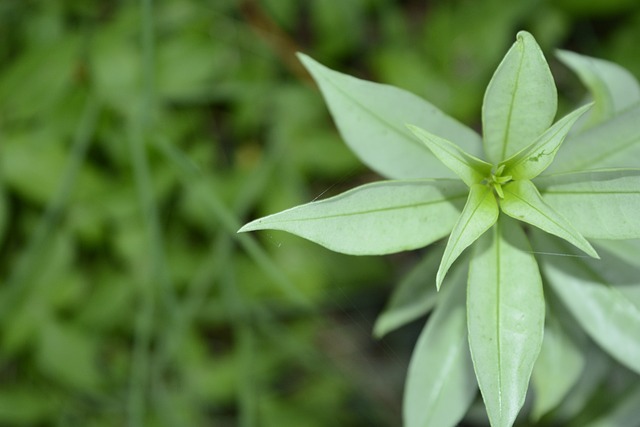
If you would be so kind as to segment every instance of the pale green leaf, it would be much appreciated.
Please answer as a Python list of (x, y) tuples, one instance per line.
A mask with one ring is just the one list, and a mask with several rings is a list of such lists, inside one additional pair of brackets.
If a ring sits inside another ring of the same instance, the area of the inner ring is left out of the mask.
[(590, 111), (583, 129), (602, 122), (614, 116), (640, 101), (640, 84), (630, 72), (617, 64), (608, 61), (587, 56), (568, 51), (560, 50), (555, 54), (562, 62), (573, 70), (590, 92), (595, 104), (594, 108)]
[(503, 187), (504, 196), (500, 201), (500, 207), (503, 212), (515, 219), (528, 223), (556, 236), (563, 238), (594, 258), (598, 258), (598, 254), (588, 241), (573, 227), (572, 222), (557, 212), (547, 204), (531, 181), (525, 180), (511, 182)]
[(536, 177), (535, 183), (546, 203), (563, 216), (571, 220), (571, 224), (584, 236), (588, 238), (607, 239), (627, 239), (640, 238), (640, 223), (639, 219), (640, 205), (640, 169), (628, 169), (624, 170), (612, 170), (592, 171)]
[(619, 258), (630, 264), (640, 267), (640, 255), (640, 239), (627, 239), (625, 240), (599, 240), (594, 242), (597, 247), (601, 247), (614, 254)]
[[(602, 260), (598, 261), (587, 258), (552, 256), (539, 256), (540, 264), (549, 284), (590, 337), (619, 362), (636, 372), (640, 372), (640, 308), (624, 294), (623, 288), (640, 286), (640, 278), (637, 268), (633, 268), (608, 253), (601, 251)], [(561, 241), (540, 233), (535, 233), (534, 237), (538, 245), (552, 248), (552, 252), (561, 253), (566, 250)]]
[(526, 147), (504, 162), (505, 166), (505, 175), (510, 175), (515, 179), (532, 179), (537, 176), (549, 166), (553, 161), (557, 152), (569, 131), (578, 118), (590, 108), (593, 104), (588, 104), (572, 112), (557, 122), (540, 136), (530, 145)]
[(590, 341), (587, 341), (581, 352), (585, 358), (586, 364), (577, 382), (559, 406), (554, 409), (553, 416), (554, 425), (562, 426), (566, 425), (583, 411), (598, 393), (603, 383), (611, 372), (611, 366), (615, 363), (602, 350)]
[(558, 151), (555, 161), (548, 168), (547, 173), (551, 172), (555, 173), (587, 170), (602, 168), (637, 168), (640, 164), (640, 119), (640, 102), (612, 118), (578, 135), (569, 135), (564, 144), (562, 149)]
[(497, 221), (499, 213), (499, 208), (492, 190), (488, 186), (480, 184), (471, 185), (467, 201), (461, 214), (452, 230), (445, 249), (437, 275), (436, 282), (438, 290), (446, 274), (453, 263), (463, 251), (475, 241)]
[(525, 234), (518, 223), (502, 215), (496, 225), (477, 242), (470, 265), (467, 301), (469, 343), (477, 379), (493, 427), (511, 427), (524, 402), (532, 370), (542, 344), (545, 306), (540, 273)]
[(455, 427), (467, 411), (477, 392), (477, 385), (468, 348), (465, 306), (465, 278), (466, 269), (460, 269), (451, 275), (452, 282), (447, 285), (440, 294), (439, 303), (423, 330), (414, 349), (408, 371), (403, 404), (404, 427)]
[(545, 131), (552, 123), (556, 113), (557, 103), (557, 96), (555, 84), (547, 63), (542, 52), (531, 34), (522, 31), (517, 34), (517, 40), (508, 52), (494, 74), (487, 88), (484, 98), (482, 110), (483, 138), (485, 152), (489, 160), (495, 164), (501, 162), (531, 143)]
[(396, 329), (428, 313), (435, 305), (438, 298), (438, 294), (434, 285), (438, 266), (444, 250), (444, 245), (438, 245), (430, 248), (427, 254), (396, 286), (384, 310), (377, 318), (373, 330), (374, 337), (379, 338)]
[(607, 409), (606, 413), (602, 415), (595, 420), (589, 423), (584, 427), (597, 427), (636, 426), (639, 420), (640, 396), (640, 384), (637, 384), (629, 390), (625, 392), (623, 397), (615, 402), (613, 406)]
[(432, 180), (383, 181), (365, 185), (330, 198), (298, 206), (251, 222), (242, 227), (239, 232), (267, 229), (287, 231), (322, 245), (334, 251), (357, 255), (371, 255), (391, 253), (423, 247), (449, 234), (462, 208), (468, 189), (463, 183), (457, 180)]
[(467, 152), (479, 155), (482, 147), (480, 136), (472, 130), (447, 115), (426, 101), (411, 93), (392, 86), (379, 84), (355, 78), (332, 70), (322, 65), (305, 55), (300, 54), (299, 58), (312, 75), (318, 84), (341, 134), (345, 141), (364, 163), (386, 177), (399, 179), (453, 177), (451, 171), (434, 158), (431, 152), (413, 136), (404, 123), (411, 123), (458, 144)]
[(583, 371), (586, 362), (582, 349), (556, 316), (555, 310), (546, 309), (544, 337), (540, 353), (532, 373), (532, 384), (535, 395), (531, 415), (535, 421), (557, 406), (567, 395), (573, 386), (579, 379)]
[(492, 165), (465, 152), (461, 148), (447, 140), (418, 127), (409, 124), (408, 127), (418, 139), (424, 143), (435, 156), (469, 186), (480, 183), (484, 179), (491, 174)]

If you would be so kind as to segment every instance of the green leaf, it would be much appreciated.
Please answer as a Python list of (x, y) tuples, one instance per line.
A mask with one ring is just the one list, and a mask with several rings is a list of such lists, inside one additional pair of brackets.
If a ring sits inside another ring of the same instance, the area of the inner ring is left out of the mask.
[(586, 363), (585, 357), (582, 352), (583, 350), (561, 323), (556, 314), (556, 310), (546, 310), (544, 336), (540, 353), (532, 373), (532, 384), (535, 395), (531, 416), (535, 422), (551, 410), (558, 406), (581, 376)]
[(610, 374), (612, 365), (616, 363), (591, 341), (587, 341), (582, 349), (582, 353), (585, 358), (586, 364), (577, 382), (566, 397), (553, 412), (553, 425), (570, 425), (570, 422), (580, 416), (590, 404), (601, 389), (603, 383)]
[(446, 274), (453, 263), (464, 250), (474, 242), (497, 221), (499, 213), (498, 205), (492, 191), (488, 186), (481, 184), (476, 184), (471, 186), (468, 198), (461, 215), (452, 230), (446, 246), (436, 278), (436, 284), (439, 289)]
[(586, 427), (601, 427), (624, 426), (630, 426), (637, 425), (638, 419), (638, 408), (640, 408), (640, 384), (637, 384), (626, 392), (623, 397), (616, 402), (613, 406), (608, 409), (606, 413), (595, 420), (587, 424)]
[(513, 218), (528, 223), (556, 236), (563, 238), (594, 258), (598, 258), (598, 254), (588, 241), (573, 227), (572, 223), (562, 215), (557, 212), (545, 202), (533, 183), (527, 180), (514, 181), (503, 187), (504, 196), (500, 201), (500, 207), (502, 211)]
[(491, 174), (492, 165), (465, 152), (458, 146), (423, 129), (409, 124), (408, 127), (417, 138), (421, 140), (438, 159), (466, 183), (470, 187), (475, 184), (479, 183)]
[(431, 152), (414, 138), (404, 124), (411, 123), (459, 144), (467, 152), (479, 155), (481, 151), (481, 139), (474, 131), (448, 116), (431, 104), (413, 94), (395, 87), (361, 80), (329, 69), (303, 54), (299, 54), (299, 58), (315, 79), (319, 86), (340, 132), (345, 141), (364, 163), (384, 176), (398, 179), (451, 177), (455, 176), (447, 168), (435, 159)]
[(573, 52), (561, 50), (555, 54), (558, 58), (575, 72), (583, 83), (589, 90), (595, 103), (593, 110), (589, 113), (585, 128), (602, 122), (616, 115), (640, 101), (640, 84), (630, 72), (617, 64), (604, 60), (578, 54)]
[[(554, 425), (564, 426), (575, 425), (573, 422), (588, 413), (591, 406), (594, 401), (599, 398), (602, 391), (602, 385), (607, 381), (615, 362), (591, 340), (585, 342), (582, 348), (582, 353), (585, 359), (585, 366), (577, 382), (566, 397), (553, 412), (553, 417)], [(553, 294), (551, 291), (547, 294)]]
[(502, 163), (505, 165), (505, 175), (510, 175), (515, 179), (533, 179), (548, 167), (553, 161), (557, 152), (569, 131), (578, 118), (584, 114), (593, 104), (588, 104), (572, 112), (557, 122), (530, 145), (520, 151), (507, 160)]
[(556, 114), (557, 102), (557, 95), (554, 81), (544, 56), (532, 35), (521, 30), (517, 36), (517, 40), (508, 52), (494, 74), (487, 88), (484, 98), (482, 111), (483, 139), (485, 152), (490, 162), (499, 163), (531, 143), (551, 125)]
[(450, 277), (454, 280), (446, 286), (440, 295), (439, 303), (423, 330), (414, 349), (408, 371), (403, 404), (404, 427), (454, 427), (459, 423), (473, 401), (477, 391), (477, 386), (468, 347), (465, 306), (465, 291), (464, 280), (466, 269), (460, 269)]
[(640, 169), (625, 169), (623, 170), (611, 170), (591, 171), (538, 177), (535, 182), (546, 203), (563, 216), (571, 219), (571, 224), (584, 236), (589, 238), (610, 239), (627, 239), (640, 238), (640, 221), (638, 221), (638, 212), (640, 212)]
[(524, 402), (532, 370), (542, 344), (545, 306), (540, 274), (526, 237), (519, 224), (502, 215), (494, 228), (476, 243), (470, 267), (467, 300), (469, 343), (478, 382), (492, 427), (506, 427), (511, 426)]
[(441, 179), (432, 180), (383, 181), (362, 186), (330, 198), (298, 206), (251, 222), (242, 227), (239, 232), (267, 229), (287, 231), (322, 245), (334, 251), (357, 255), (371, 255), (391, 253), (423, 247), (449, 234), (462, 208), (468, 189), (461, 181)]
[(630, 264), (640, 267), (640, 257), (637, 256), (640, 254), (640, 239), (628, 239), (624, 240), (599, 240), (593, 243), (595, 243), (597, 247), (602, 247), (609, 252), (613, 253), (619, 258)]
[(554, 163), (547, 168), (547, 173), (551, 172), (555, 173), (587, 170), (602, 168), (637, 168), (640, 163), (640, 125), (640, 102), (611, 119), (603, 123), (577, 135), (569, 135), (561, 151), (559, 150)]
[[(640, 276), (637, 268), (628, 265), (603, 250), (601, 261), (577, 257), (539, 256), (540, 263), (550, 286), (592, 339), (618, 361), (636, 372), (640, 373), (640, 308), (621, 290), (626, 287), (640, 287)], [(534, 233), (535, 242), (557, 253), (565, 253), (565, 247), (561, 242), (541, 233)]]
[(380, 338), (390, 332), (428, 313), (436, 304), (439, 296), (434, 285), (436, 278), (436, 272), (444, 250), (444, 244), (437, 247), (432, 246), (427, 254), (403, 279), (395, 288), (385, 309), (378, 317), (373, 329), (374, 336)]

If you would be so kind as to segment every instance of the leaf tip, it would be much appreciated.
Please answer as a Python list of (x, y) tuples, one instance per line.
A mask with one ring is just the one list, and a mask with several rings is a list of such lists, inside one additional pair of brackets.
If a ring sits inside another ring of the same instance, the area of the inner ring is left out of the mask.
[(444, 280), (444, 275), (447, 273), (439, 269), (436, 276), (436, 290), (439, 292), (441, 288), (443, 280)]
[(309, 56), (299, 51), (295, 53), (296, 56), (300, 62), (305, 63), (312, 60)]
[(252, 221), (244, 225), (239, 229), (237, 230), (236, 234), (247, 232), (254, 231), (259, 229), (260, 220), (258, 219), (253, 221)]

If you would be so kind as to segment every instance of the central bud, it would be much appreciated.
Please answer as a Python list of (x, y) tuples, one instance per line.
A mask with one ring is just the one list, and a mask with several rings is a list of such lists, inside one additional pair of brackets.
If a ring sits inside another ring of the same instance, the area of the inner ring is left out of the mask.
[(501, 165), (496, 169), (492, 170), (491, 175), (482, 182), (487, 185), (493, 189), (495, 194), (500, 198), (504, 198), (504, 193), (502, 189), (502, 185), (506, 184), (512, 180), (512, 175), (507, 175), (503, 176), (502, 174), (505, 168), (505, 165)]

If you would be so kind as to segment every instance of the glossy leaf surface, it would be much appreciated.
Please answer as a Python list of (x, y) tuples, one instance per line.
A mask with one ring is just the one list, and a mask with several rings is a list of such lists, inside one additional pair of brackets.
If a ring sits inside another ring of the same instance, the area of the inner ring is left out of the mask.
[(451, 180), (408, 180), (404, 181), (383, 181), (362, 186), (333, 197), (299, 206), (250, 222), (241, 228), (239, 232), (267, 229), (287, 231), (315, 242), (335, 251), (358, 255), (386, 254), (423, 247), (445, 236), (451, 231), (462, 208), (468, 189), (462, 182)]
[(497, 221), (499, 213), (499, 208), (492, 191), (490, 187), (480, 184), (476, 184), (471, 187), (468, 199), (464, 207), (463, 211), (455, 225), (448, 240), (437, 275), (436, 283), (439, 289), (448, 270), (461, 253), (474, 242)]
[(554, 81), (542, 51), (531, 34), (522, 31), (517, 34), (517, 40), (508, 52), (494, 74), (486, 90), (482, 110), (483, 139), (486, 157), (493, 163), (501, 162), (531, 143), (551, 125), (556, 114), (557, 102), (557, 95)]
[(507, 217), (502, 216), (497, 224), (476, 243), (470, 267), (467, 300), (469, 342), (476, 375), (492, 427), (506, 427), (511, 426), (524, 402), (532, 370), (542, 344), (545, 307), (540, 274), (526, 237), (520, 225)]
[(542, 198), (534, 185), (527, 180), (513, 182), (503, 188), (504, 194), (504, 198), (500, 200), (500, 206), (502, 211), (513, 218), (520, 220), (535, 226), (547, 232), (562, 238), (566, 240), (582, 250), (591, 256), (597, 258), (598, 256), (595, 250), (591, 245), (572, 225), (570, 221), (552, 209)]

